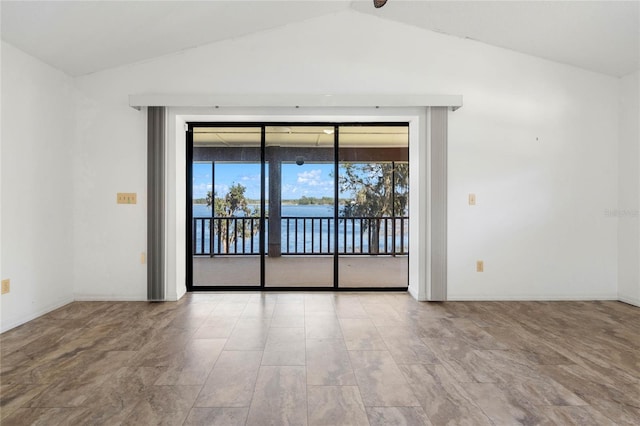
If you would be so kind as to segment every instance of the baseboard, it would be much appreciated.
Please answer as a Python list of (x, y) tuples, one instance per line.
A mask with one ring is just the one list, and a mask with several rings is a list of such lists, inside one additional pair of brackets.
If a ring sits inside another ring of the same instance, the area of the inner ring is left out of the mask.
[(426, 299), (420, 299), (418, 290), (418, 286), (411, 286), (411, 284), (408, 288), (408, 291), (413, 298), (417, 301), (426, 301)]
[(624, 296), (622, 295), (618, 295), (618, 300), (625, 303), (638, 307), (640, 307), (640, 298), (636, 298)]
[(553, 295), (549, 296), (533, 295), (511, 295), (507, 296), (501, 295), (497, 296), (483, 295), (466, 295), (449, 294), (446, 301), (618, 301), (619, 299), (618, 295), (608, 293), (606, 294), (595, 294), (582, 295), (578, 294), (572, 295)]
[(178, 290), (178, 292), (176, 301), (179, 300), (186, 295), (187, 291), (186, 292), (186, 287), (181, 287), (179, 292)]
[(0, 333), (3, 333), (26, 323), (46, 314), (62, 307), (74, 301), (74, 297), (71, 297), (58, 302), (56, 302), (44, 308), (33, 313), (11, 322), (7, 324), (3, 321), (0, 329)]
[(81, 295), (75, 295), (75, 301), (88, 302), (96, 301), (105, 302), (116, 302), (125, 301), (136, 302), (147, 301), (147, 297), (123, 296), (115, 296), (93, 295)]
[(167, 293), (166, 296), (165, 300), (168, 301), (174, 302), (179, 300), (187, 294), (187, 290), (186, 287), (183, 287), (178, 289), (177, 293)]

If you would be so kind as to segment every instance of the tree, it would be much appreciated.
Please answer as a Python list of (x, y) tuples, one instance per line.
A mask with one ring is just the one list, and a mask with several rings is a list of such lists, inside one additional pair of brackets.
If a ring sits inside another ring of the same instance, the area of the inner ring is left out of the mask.
[(216, 233), (219, 237), (220, 245), (220, 252), (224, 254), (229, 252), (229, 247), (235, 244), (237, 239), (244, 239), (252, 236), (252, 223), (253, 225), (253, 235), (259, 233), (260, 221), (255, 219), (255, 216), (261, 216), (258, 209), (250, 209), (245, 194), (246, 189), (243, 185), (233, 183), (223, 198), (218, 197), (210, 191), (207, 192), (206, 201), (208, 207), (213, 207), (214, 216), (217, 220), (214, 223)]
[(343, 171), (340, 175), (339, 180), (340, 191), (352, 194), (352, 200), (346, 202), (342, 213), (342, 217), (364, 217), (372, 219), (361, 222), (361, 233), (370, 228), (372, 238), (369, 242), (369, 249), (371, 253), (379, 253), (379, 236), (382, 217), (404, 216), (408, 205), (408, 163), (346, 163), (342, 165)]
[(303, 196), (298, 200), (298, 205), (308, 205), (317, 204), (317, 200), (315, 197), (311, 197)]

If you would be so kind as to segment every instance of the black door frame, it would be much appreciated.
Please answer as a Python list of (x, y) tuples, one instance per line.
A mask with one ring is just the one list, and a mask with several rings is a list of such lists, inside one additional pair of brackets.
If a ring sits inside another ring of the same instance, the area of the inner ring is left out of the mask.
[[(339, 128), (363, 126), (372, 127), (409, 127), (409, 122), (292, 122), (288, 121), (284, 122), (217, 122), (204, 121), (187, 122), (186, 141), (186, 237), (186, 288), (188, 292), (209, 291), (298, 291), (312, 292), (319, 291), (377, 292), (394, 291), (404, 292), (408, 290), (408, 284), (404, 287), (340, 287), (339, 282), (338, 224), (339, 215), (338, 203), (339, 195), (338, 181), (339, 161)], [(280, 126), (284, 127), (293, 126), (309, 127), (316, 126), (334, 127), (334, 201), (336, 208), (334, 208), (334, 239), (335, 243), (333, 257), (333, 286), (321, 287), (285, 287), (265, 286), (265, 211), (266, 179), (265, 172), (266, 126)], [(259, 238), (260, 273), (260, 284), (253, 286), (193, 286), (193, 246), (192, 242), (193, 228), (193, 129), (197, 127), (261, 127), (261, 137), (260, 153), (261, 161), (261, 206)]]

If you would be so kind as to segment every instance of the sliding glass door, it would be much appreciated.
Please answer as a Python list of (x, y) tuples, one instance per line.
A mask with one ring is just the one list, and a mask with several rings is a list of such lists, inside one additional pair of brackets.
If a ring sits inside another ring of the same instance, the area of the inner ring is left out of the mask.
[(188, 193), (190, 222), (187, 230), (190, 236), (188, 271), (192, 289), (241, 288), (324, 288), (331, 289), (406, 288), (408, 284), (409, 223), (408, 212), (409, 199), (408, 124), (354, 124), (248, 123), (227, 125), (198, 123), (191, 125), (188, 157), (191, 163)]
[(261, 240), (262, 236), (261, 201), (261, 177), (262, 173), (261, 152), (261, 127), (194, 127), (193, 132), (193, 152), (191, 192), (192, 198), (192, 221), (191, 238), (193, 287), (240, 286), (261, 286)]
[(334, 139), (334, 126), (266, 126), (265, 159), (269, 169), (267, 190), (268, 220), (269, 235), (265, 252), (265, 287), (334, 287), (335, 176)]
[(409, 174), (408, 155), (408, 126), (339, 126), (339, 173), (338, 177), (340, 208), (338, 254), (339, 287), (356, 288), (408, 287), (408, 193)]

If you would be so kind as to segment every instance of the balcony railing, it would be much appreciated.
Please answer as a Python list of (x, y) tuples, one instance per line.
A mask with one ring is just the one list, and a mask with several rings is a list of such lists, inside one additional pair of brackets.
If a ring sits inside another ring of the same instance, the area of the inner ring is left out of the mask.
[[(343, 255), (408, 255), (408, 216), (400, 217), (338, 217), (338, 228), (337, 253)], [(194, 217), (193, 222), (192, 249), (193, 255), (260, 255), (259, 238), (260, 217)], [(282, 216), (281, 221), (281, 251), (283, 255), (324, 255), (333, 254), (335, 249), (335, 219), (331, 217), (302, 217)], [(265, 231), (265, 242), (268, 232), (268, 227)]]

